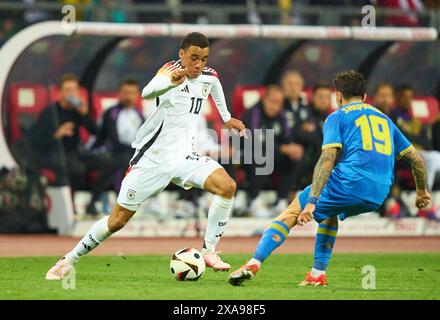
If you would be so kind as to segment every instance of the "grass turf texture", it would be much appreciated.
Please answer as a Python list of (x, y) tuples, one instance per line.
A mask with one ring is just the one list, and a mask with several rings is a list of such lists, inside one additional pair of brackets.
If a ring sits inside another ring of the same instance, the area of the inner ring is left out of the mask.
[[(313, 258), (311, 255), (279, 255), (271, 256), (255, 279), (249, 281), (242, 287), (233, 287), (227, 281), (228, 273), (214, 272), (209, 268), (200, 280), (195, 282), (180, 282), (174, 279), (169, 271), (169, 256), (85, 256), (76, 267), (76, 290), (64, 290), (60, 281), (46, 281), (44, 277), (46, 272), (58, 258), (52, 257), (7, 258), (0, 258), (0, 299), (229, 299), (355, 299), (440, 299), (440, 254), (335, 254), (330, 263), (330, 268), (327, 273), (329, 286), (325, 288), (303, 287), (297, 286), (311, 266)], [(366, 265), (373, 265), (376, 270), (376, 290), (364, 290), (361, 286), (363, 277), (362, 268)], [(249, 256), (243, 255), (224, 255), (225, 261), (229, 261), (234, 268), (239, 267)]]

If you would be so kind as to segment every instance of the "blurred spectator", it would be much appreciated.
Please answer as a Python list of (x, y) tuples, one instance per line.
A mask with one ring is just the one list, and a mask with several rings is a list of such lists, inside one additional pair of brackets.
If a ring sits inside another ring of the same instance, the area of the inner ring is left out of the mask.
[(311, 183), (311, 180), (314, 166), (320, 155), (322, 143), (322, 131), (325, 120), (328, 114), (328, 111), (331, 104), (331, 87), (324, 83), (320, 83), (314, 86), (313, 91), (312, 102), (309, 107), (310, 111), (310, 118), (302, 124), (300, 129), (293, 129), (294, 133), (292, 136), (293, 140), (301, 144), (304, 149), (304, 155), (302, 159), (298, 164), (296, 170), (288, 177), (294, 190), (298, 190)]
[(377, 0), (377, 5), (380, 7), (392, 9), (400, 9), (404, 13), (393, 15), (388, 15), (384, 22), (387, 26), (403, 26), (414, 27), (419, 25), (419, 19), (418, 14), (424, 12), (424, 6), (422, 0)]
[(18, 31), (18, 29), (13, 19), (12, 18), (8, 18), (4, 20), (3, 19), (2, 25), (0, 31), (0, 45), (4, 42), (14, 34)]
[(127, 6), (133, 3), (132, 0), (121, 0), (117, 1), (113, 0), (92, 0), (93, 10), (93, 17), (89, 17), (87, 18), (93, 21), (106, 21), (110, 22), (123, 23), (137, 20), (133, 10), (127, 10), (122, 7)]
[(53, 170), (56, 175), (56, 185), (64, 185), (70, 183), (74, 191), (85, 187), (89, 170), (97, 170), (99, 174), (98, 180), (92, 185), (92, 199), (86, 210), (88, 214), (97, 215), (95, 203), (110, 184), (112, 167), (111, 158), (101, 154), (92, 153), (81, 148), (81, 144), (79, 129), (83, 127), (93, 134), (97, 133), (96, 125), (90, 117), (87, 103), (81, 99), (78, 79), (73, 75), (67, 74), (60, 80), (60, 97), (58, 102), (42, 111), (37, 122), (32, 129), (30, 139), (37, 152), (41, 167)]
[(396, 107), (391, 114), (391, 119), (410, 141), (420, 152), (425, 161), (427, 173), (427, 179), (428, 187), (431, 191), (434, 184), (436, 173), (440, 171), (440, 152), (432, 150), (432, 144), (429, 138), (429, 126), (421, 124), (420, 120), (412, 116), (412, 111), (413, 89), (409, 86), (402, 86), (396, 89)]
[(401, 195), (401, 191), (398, 185), (393, 185), (391, 189), (390, 195), (389, 197), (382, 206), (380, 211), (383, 210), (383, 215), (394, 219), (398, 219), (410, 216), (409, 209), (403, 201)]
[(317, 126), (318, 130), (322, 137), (322, 132), (325, 120), (326, 120), (331, 104), (331, 87), (327, 84), (321, 83), (314, 86), (313, 90), (313, 94), (311, 107), (312, 111), (312, 120)]
[(313, 165), (319, 156), (321, 151), (322, 139), (322, 132), (325, 120), (326, 120), (331, 103), (331, 88), (328, 84), (321, 83), (314, 86), (313, 90), (313, 94), (311, 108), (311, 121), (314, 125), (315, 129), (311, 134), (315, 142), (314, 149), (314, 154), (312, 158)]
[(440, 8), (440, 1), (438, 0), (424, 0), (423, 2), (426, 7), (429, 8), (437, 9)]
[(316, 134), (319, 130), (313, 119), (312, 112), (312, 107), (308, 106), (305, 92), (303, 92), (304, 88), (304, 80), (300, 73), (296, 71), (289, 71), (283, 75), (281, 82), (283, 90), (286, 97), (284, 107), (290, 132), (290, 146), (303, 149), (303, 156), (298, 164), (297, 172), (290, 177), (291, 185), (297, 190), (303, 187), (301, 180), (306, 176), (298, 173), (305, 172), (309, 166), (314, 164), (314, 156), (317, 144), (316, 138)]
[(389, 116), (390, 115), (395, 102), (394, 99), (394, 90), (392, 85), (388, 83), (381, 83), (376, 86), (374, 93), (373, 104), (373, 105), (380, 110), (385, 114)]
[(102, 117), (102, 121), (97, 135), (97, 139), (93, 148), (98, 148), (103, 146), (111, 153), (114, 172), (119, 176), (116, 180), (116, 185), (115, 190), (119, 190), (123, 175), (122, 174), (127, 170), (129, 162), (135, 153), (130, 144), (134, 141), (138, 130), (145, 120), (143, 115), (137, 108), (137, 104), (141, 98), (139, 85), (135, 79), (126, 79), (121, 83), (118, 91), (119, 99), (119, 103), (105, 111)]
[(391, 118), (393, 121), (411, 142), (417, 149), (424, 150), (431, 150), (432, 148), (431, 142), (428, 135), (429, 128), (421, 123), (420, 120), (412, 116), (412, 111), (413, 89), (409, 86), (401, 86), (395, 89), (395, 101), (396, 105), (391, 114)]
[[(71, 5), (75, 7), (76, 18), (76, 22), (77, 21), (85, 20), (86, 16), (86, 13), (87, 9), (84, 9), (84, 7), (92, 4), (92, 0), (64, 0), (62, 1), (64, 5)], [(88, 10), (89, 10), (93, 9), (92, 8), (91, 6)]]
[[(276, 85), (270, 85), (267, 89), (261, 102), (246, 112), (243, 117), (243, 121), (248, 128), (253, 132), (253, 139), (260, 139), (263, 145), (263, 151), (266, 144), (264, 131), (262, 137), (256, 136), (253, 130), (258, 129), (274, 129), (274, 166), (275, 170), (280, 172), (282, 176), (277, 192), (278, 201), (286, 199), (292, 186), (289, 176), (296, 170), (296, 163), (303, 158), (303, 148), (299, 145), (290, 143), (290, 132), (287, 122), (286, 113), (283, 109), (283, 93), (280, 87)], [(268, 181), (271, 176), (265, 175), (256, 175), (255, 170), (257, 166), (255, 163), (251, 165), (244, 165), (247, 176), (247, 181), (248, 201), (250, 202), (255, 199)]]
[(307, 107), (303, 97), (304, 81), (303, 77), (299, 72), (295, 71), (287, 71), (283, 76), (281, 80), (282, 86), (283, 91), (285, 96), (284, 107), (288, 121), (289, 128), (300, 127), (304, 121), (310, 119), (310, 111)]
[(440, 208), (436, 208), (435, 206), (430, 206), (426, 208), (419, 209), (417, 213), (417, 217), (424, 218), (428, 220), (439, 222), (440, 222)]
[(49, 13), (37, 7), (37, 1), (35, 0), (23, 0), (23, 2), (26, 6), (27, 8), (24, 13), (24, 17), (23, 15), (25, 25), (30, 25), (39, 22), (43, 21), (48, 20), (51, 18)]

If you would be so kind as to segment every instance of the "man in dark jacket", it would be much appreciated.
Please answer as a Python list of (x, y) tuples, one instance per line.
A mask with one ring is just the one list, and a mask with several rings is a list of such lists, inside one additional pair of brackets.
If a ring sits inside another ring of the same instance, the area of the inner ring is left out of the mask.
[(440, 152), (433, 150), (433, 145), (429, 135), (431, 128), (412, 115), (412, 102), (414, 93), (412, 88), (409, 86), (401, 86), (396, 89), (396, 106), (392, 112), (390, 117), (396, 125), (420, 153), (425, 161), (428, 187), (429, 191), (433, 189), (436, 174), (440, 172)]
[(384, 83), (379, 83), (376, 87), (374, 93), (373, 103), (372, 105), (380, 110), (385, 114), (389, 116), (390, 116), (392, 111), (394, 107), (395, 101), (394, 94), (394, 90), (393, 86), (389, 83), (383, 82)]
[(392, 111), (390, 117), (395, 124), (415, 147), (420, 150), (432, 150), (432, 144), (429, 138), (429, 126), (422, 124), (419, 119), (415, 118), (412, 114), (411, 110), (412, 106), (412, 102), (414, 94), (413, 89), (409, 86), (401, 86), (396, 88), (395, 95), (396, 106)]
[(68, 74), (61, 79), (59, 101), (43, 110), (32, 130), (30, 140), (35, 150), (41, 167), (53, 170), (56, 175), (55, 185), (71, 184), (73, 191), (85, 187), (87, 180), (88, 172), (92, 170), (98, 170), (98, 180), (92, 185), (92, 199), (86, 210), (88, 214), (96, 215), (97, 213), (94, 203), (99, 200), (102, 193), (110, 185), (109, 174), (111, 167), (111, 158), (104, 155), (92, 153), (82, 148), (80, 136), (80, 128), (84, 127), (92, 134), (97, 134), (96, 126), (89, 114), (88, 104), (80, 98), (79, 80), (74, 75)]
[(310, 111), (305, 100), (303, 96), (304, 80), (300, 73), (296, 71), (292, 70), (285, 73), (281, 79), (282, 89), (285, 97), (284, 102), (284, 109), (288, 122), (289, 128), (293, 130), (297, 128), (301, 128), (301, 125), (310, 118)]
[[(277, 192), (277, 196), (278, 200), (287, 198), (289, 192), (292, 187), (291, 182), (286, 178), (295, 168), (295, 164), (302, 159), (303, 153), (303, 149), (301, 145), (291, 143), (290, 138), (290, 133), (285, 112), (283, 109), (283, 93), (280, 87), (275, 85), (271, 85), (267, 89), (262, 101), (245, 113), (243, 117), (243, 121), (247, 128), (253, 131), (255, 129), (274, 129), (274, 158), (275, 170), (281, 173), (282, 177)], [(244, 165), (247, 174), (248, 190), (248, 198), (249, 202), (255, 199), (268, 181), (271, 176), (265, 175), (257, 175), (255, 171), (256, 165)], [(257, 139), (254, 134), (254, 139)], [(262, 149), (265, 150), (265, 145)]]
[(314, 130), (310, 133), (313, 137), (314, 144), (313, 145), (313, 152), (311, 156), (311, 171), (313, 171), (313, 168), (321, 153), (321, 150), (323, 134), (322, 134), (325, 121), (328, 115), (331, 104), (331, 88), (328, 84), (320, 83), (315, 85), (313, 89), (313, 93), (312, 102), (310, 106), (311, 112), (311, 121), (314, 125)]
[(134, 140), (138, 130), (145, 120), (143, 115), (137, 108), (137, 104), (140, 99), (140, 89), (138, 83), (133, 79), (127, 79), (121, 83), (119, 90), (119, 103), (105, 111), (102, 118), (102, 122), (97, 136), (97, 140), (95, 144), (95, 149), (104, 146), (111, 153), (114, 171), (117, 176), (119, 175), (119, 180), (116, 176), (116, 189), (119, 189), (120, 182), (122, 181), (122, 175), (128, 167), (129, 161), (134, 154), (134, 149), (130, 146)]

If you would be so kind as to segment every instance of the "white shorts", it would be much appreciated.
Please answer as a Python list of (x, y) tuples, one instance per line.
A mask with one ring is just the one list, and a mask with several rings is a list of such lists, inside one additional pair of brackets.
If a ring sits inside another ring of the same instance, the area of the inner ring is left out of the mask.
[(117, 201), (120, 206), (132, 211), (136, 211), (139, 207), (141, 203), (154, 196), (166, 188), (170, 182), (171, 182), (185, 189), (189, 189), (193, 187), (203, 189), (205, 181), (213, 171), (222, 167), (219, 163), (206, 156), (202, 156), (195, 158), (188, 158), (183, 160), (174, 167), (168, 167), (155, 162), (144, 156), (137, 164), (133, 165), (123, 180), (121, 186)]

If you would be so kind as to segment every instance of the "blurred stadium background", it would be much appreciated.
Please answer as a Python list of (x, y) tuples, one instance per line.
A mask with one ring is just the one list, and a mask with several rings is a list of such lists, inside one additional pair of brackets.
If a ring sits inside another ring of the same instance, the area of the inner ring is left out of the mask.
[[(440, 24), (440, 1), (286, 0), (211, 1), (187, 0), (152, 1), (144, 0), (107, 1), (99, 0), (44, 1), (0, 1), (0, 92), (1, 102), (0, 164), (0, 233), (9, 234), (51, 233), (66, 236), (82, 236), (96, 219), (109, 213), (115, 201), (125, 165), (113, 168), (108, 176), (111, 180), (91, 205), (92, 192), (102, 176), (104, 166), (114, 155), (106, 144), (96, 147), (96, 137), (102, 129), (104, 111), (118, 104), (121, 84), (128, 77), (143, 87), (164, 63), (176, 58), (182, 35), (194, 30), (206, 33), (211, 40), (211, 52), (208, 64), (219, 72), (231, 113), (242, 119), (258, 108), (275, 110), (274, 121), (264, 119), (266, 128), (274, 127), (281, 116), (277, 105), (267, 98), (275, 92), (265, 90), (271, 84), (281, 84), (286, 109), (295, 105), (295, 133), (282, 142), (294, 147), (283, 156), (283, 166), (264, 181), (257, 181), (262, 190), (258, 193), (242, 165), (229, 165), (227, 169), (239, 184), (234, 213), (224, 237), (230, 248), (239, 247), (236, 240), (226, 240), (230, 237), (250, 237), (260, 234), (289, 198), (309, 183), (319, 147), (321, 126), (325, 116), (336, 107), (329, 87), (335, 72), (351, 69), (361, 70), (368, 79), (368, 101), (376, 104), (392, 117), (413, 143), (431, 159), (432, 192), (433, 206), (424, 211), (414, 208), (414, 186), (409, 168), (399, 160), (396, 166), (396, 183), (382, 210), (349, 219), (340, 225), (339, 235), (343, 237), (364, 237), (377, 251), (384, 237), (427, 237), (421, 241), (393, 241), (384, 250), (398, 251), (399, 244), (413, 251), (437, 251), (440, 234), (440, 174), (438, 167), (440, 152), (440, 43), (438, 39)], [(165, 237), (164, 241), (175, 243), (168, 237), (199, 237), (203, 231), (211, 195), (196, 191), (184, 192), (170, 185), (167, 190), (143, 205), (130, 223), (115, 236), (129, 237)], [(60, 81), (67, 74), (75, 75), (79, 81), (81, 98), (89, 105), (89, 113), (97, 131), (80, 129), (80, 145), (59, 144), (61, 152), (50, 154), (40, 147), (42, 121), (40, 114), (60, 99)], [(27, 237), (0, 237), (5, 245), (0, 247), (0, 255), (29, 255), (38, 253)], [(375, 5), (377, 29), (361, 29), (362, 5)], [(40, 248), (51, 248), (41, 254), (61, 254), (75, 241), (57, 242), (62, 248), (54, 249), (53, 237), (40, 237)], [(220, 132), (221, 120), (211, 101), (205, 107), (204, 115), (208, 127)], [(77, 23), (62, 27), (63, 5), (74, 5)], [(155, 101), (142, 101), (137, 95), (134, 106), (147, 118)], [(307, 225), (292, 232), (298, 236), (314, 236), (317, 225)], [(207, 135), (205, 152), (214, 153), (223, 148)], [(292, 178), (285, 197), (280, 197), (280, 186), (287, 171)], [(74, 175), (69, 160), (74, 152), (81, 167)], [(361, 250), (361, 240), (346, 243), (351, 250)], [(86, 157), (102, 159), (91, 166)], [(51, 159), (57, 157), (56, 166)], [(253, 244), (244, 250), (251, 251)]]

